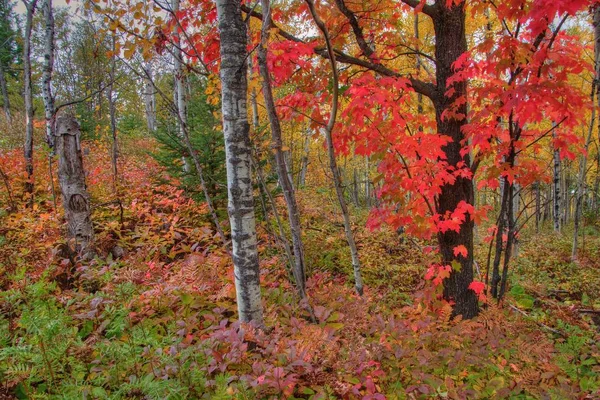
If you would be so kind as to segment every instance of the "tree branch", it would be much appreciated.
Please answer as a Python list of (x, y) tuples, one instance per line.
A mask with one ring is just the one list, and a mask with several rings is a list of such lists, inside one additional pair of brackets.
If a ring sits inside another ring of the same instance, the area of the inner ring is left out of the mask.
[[(332, 48), (337, 62), (363, 67), (384, 76), (400, 78), (407, 78), (415, 91), (433, 100), (438, 98), (439, 94), (435, 85), (431, 83), (422, 81), (418, 79), (414, 78), (410, 75), (406, 76), (381, 64), (376, 63), (349, 55), (338, 49)], [(307, 42), (291, 34), (280, 27), (271, 20), (270, 26), (276, 29), (278, 34), (285, 39), (298, 43), (305, 43)], [(263, 17), (262, 13), (254, 11), (247, 6), (242, 4), (241, 9), (244, 12), (262, 21)], [(327, 48), (323, 46), (319, 46), (314, 49), (315, 53), (323, 58), (328, 59), (329, 57)]]

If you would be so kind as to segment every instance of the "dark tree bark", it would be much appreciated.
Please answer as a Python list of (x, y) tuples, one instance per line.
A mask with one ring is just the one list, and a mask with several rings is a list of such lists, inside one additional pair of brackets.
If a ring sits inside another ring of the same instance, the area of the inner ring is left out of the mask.
[(25, 18), (25, 29), (23, 41), (24, 92), (24, 97), (26, 120), (26, 127), (24, 149), (25, 167), (27, 176), (27, 180), (25, 186), (25, 192), (29, 197), (28, 203), (31, 208), (33, 205), (34, 182), (33, 148), (33, 136), (34, 130), (33, 123), (34, 113), (31, 74), (31, 38), (33, 22), (33, 17), (37, 4), (37, 0), (32, 0), (28, 2), (23, 1), (27, 11)]
[[(468, 154), (461, 156), (460, 152), (464, 138), (462, 127), (467, 123), (466, 119), (450, 118), (443, 118), (442, 114), (456, 99), (467, 95), (467, 82), (461, 81), (454, 83), (455, 94), (451, 97), (446, 96), (447, 82), (454, 72), (452, 65), (467, 49), (465, 30), (465, 3), (447, 8), (443, 2), (436, 2), (436, 11), (432, 16), (436, 42), (435, 53), (437, 65), (436, 74), (438, 95), (432, 99), (435, 110), (438, 134), (449, 135), (453, 140), (444, 149), (449, 165), (455, 167), (462, 162), (470, 166), (470, 158)], [(450, 276), (444, 283), (444, 298), (455, 302), (453, 313), (464, 318), (472, 318), (478, 314), (478, 302), (474, 291), (468, 288), (473, 279), (473, 233), (474, 223), (468, 214), (459, 232), (449, 231), (437, 235), (443, 264), (450, 265), (457, 260), (461, 266), (459, 271), (453, 270)], [(474, 204), (474, 188), (472, 179), (458, 177), (454, 184), (444, 185), (438, 198), (436, 212), (442, 215), (455, 210), (461, 202)], [(454, 256), (454, 247), (464, 245), (468, 252), (466, 257)], [(458, 112), (467, 115), (466, 103), (459, 107)]]
[(0, 61), (0, 87), (2, 92), (3, 100), (3, 106), (5, 114), (6, 119), (8, 123), (11, 123), (12, 117), (10, 107), (10, 101), (8, 93), (8, 87), (7, 85), (4, 67)]
[(260, 290), (260, 275), (258, 257), (251, 172), (251, 150), (247, 112), (247, 36), (246, 27), (241, 14), (241, 0), (216, 0), (221, 43), (220, 50), (221, 59), (220, 76), (222, 88), (222, 101), (223, 129), (225, 140), (228, 194), (228, 207), (232, 236), (234, 270), (239, 318), (242, 322), (252, 322), (259, 326), (263, 326), (263, 314)]
[(90, 203), (85, 181), (85, 174), (80, 143), (80, 128), (76, 118), (65, 115), (58, 118), (54, 143), (58, 159), (58, 177), (60, 185), (67, 228), (68, 238), (75, 241), (75, 250), (84, 256), (88, 256), (93, 253), (92, 245), (93, 233), (90, 211)]
[(288, 219), (290, 226), (293, 246), (294, 264), (293, 273), (296, 286), (301, 298), (306, 298), (305, 287), (305, 262), (299, 212), (294, 189), (283, 149), (282, 132), (279, 117), (276, 111), (272, 90), (271, 79), (267, 64), (268, 44), (270, 24), (270, 0), (261, 0), (263, 11), (267, 18), (263, 19), (263, 23), (261, 35), (261, 42), (258, 48), (258, 64), (262, 82), (262, 90), (271, 130), (271, 147), (274, 153), (279, 182), (283, 192), (288, 211)]
[(116, 109), (116, 100), (114, 97), (114, 81), (116, 77), (116, 38), (113, 33), (112, 40), (112, 51), (110, 71), (110, 77), (109, 75), (110, 83), (108, 89), (108, 99), (110, 119), (110, 125), (112, 138), (111, 159), (113, 178), (113, 188), (117, 194), (118, 178), (118, 143), (117, 132)]
[(305, 132), (304, 148), (303, 153), (301, 160), (301, 164), (300, 171), (298, 177), (298, 187), (302, 187), (305, 186), (309, 162), (310, 148), (310, 136), (308, 132)]

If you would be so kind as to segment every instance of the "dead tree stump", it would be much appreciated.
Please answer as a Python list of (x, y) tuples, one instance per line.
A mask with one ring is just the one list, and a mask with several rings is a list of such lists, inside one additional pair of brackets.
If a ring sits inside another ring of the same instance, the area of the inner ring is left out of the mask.
[(81, 133), (79, 124), (74, 116), (64, 115), (57, 118), (55, 146), (58, 157), (58, 176), (62, 195), (64, 212), (67, 225), (67, 234), (69, 239), (75, 241), (75, 251), (85, 257), (93, 254), (92, 242), (93, 238), (93, 229), (91, 219), (89, 195), (86, 187), (80, 140)]

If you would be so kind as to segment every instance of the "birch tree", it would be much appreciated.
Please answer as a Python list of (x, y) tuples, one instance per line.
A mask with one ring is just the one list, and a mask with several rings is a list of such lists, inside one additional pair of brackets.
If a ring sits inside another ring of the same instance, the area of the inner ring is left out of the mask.
[(144, 79), (144, 91), (143, 93), (145, 109), (146, 118), (148, 131), (152, 133), (156, 130), (156, 104), (155, 91), (152, 79), (153, 75), (153, 68), (151, 62), (146, 62), (143, 67), (145, 75), (148, 77)]
[(44, 22), (44, 43), (42, 83), (42, 87), (44, 103), (46, 126), (46, 139), (48, 144), (52, 149), (54, 146), (55, 114), (54, 96), (52, 89), (52, 77), (54, 65), (55, 49), (55, 28), (53, 11), (52, 0), (44, 0), (42, 7)]
[(216, 0), (220, 40), (220, 52), (221, 58), (220, 75), (222, 90), (222, 103), (223, 129), (225, 142), (228, 196), (228, 207), (232, 238), (232, 251), (239, 318), (243, 322), (251, 322), (259, 326), (263, 326), (263, 314), (260, 290), (260, 281), (251, 173), (251, 149), (249, 135), (249, 126), (247, 114), (247, 30), (241, 14), (241, 0)]

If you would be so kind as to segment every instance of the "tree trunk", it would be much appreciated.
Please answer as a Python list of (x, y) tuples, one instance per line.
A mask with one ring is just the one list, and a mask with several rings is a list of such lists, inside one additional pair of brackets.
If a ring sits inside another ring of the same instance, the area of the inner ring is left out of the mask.
[[(586, 184), (587, 162), (587, 157), (588, 151), (591, 141), (596, 115), (596, 108), (595, 105), (592, 109), (592, 113), (588, 133), (585, 144), (585, 150), (580, 158), (580, 164), (575, 201), (574, 227), (571, 258), (574, 262), (577, 258), (578, 237), (579, 231), (579, 225), (582, 213), (584, 194)], [(594, 81), (592, 92), (592, 102), (594, 101), (596, 85)], [(595, 19), (598, 12), (599, 13), (597, 6), (594, 15)], [(600, 36), (595, 40), (600, 41)]]
[(156, 101), (155, 94), (156, 92), (152, 80), (153, 73), (152, 68), (152, 64), (148, 61), (144, 66), (145, 74), (147, 77), (144, 81), (144, 93), (143, 93), (145, 109), (146, 118), (148, 131), (151, 133), (156, 130)]
[(3, 106), (7, 122), (10, 124), (12, 119), (10, 108), (10, 101), (8, 93), (8, 89), (6, 79), (4, 67), (0, 61), (0, 87), (2, 92), (3, 100)]
[(275, 160), (280, 184), (282, 188), (288, 211), (288, 217), (292, 239), (294, 258), (294, 266), (293, 273), (296, 285), (301, 298), (305, 298), (305, 280), (306, 280), (304, 251), (301, 236), (301, 226), (297, 202), (289, 168), (289, 163), (286, 163), (286, 153), (282, 148), (282, 135), (279, 117), (276, 111), (272, 90), (270, 73), (267, 66), (267, 59), (270, 22), (270, 0), (261, 0), (264, 16), (260, 44), (258, 48), (258, 62), (260, 74), (262, 78), (262, 90), (271, 129), (271, 147), (274, 151)]
[[(552, 195), (553, 203), (553, 226), (555, 232), (560, 232), (561, 228), (561, 209), (560, 168), (560, 157), (559, 150), (555, 149), (553, 153), (553, 197)], [(554, 129), (553, 137), (556, 137), (556, 133)]]
[(26, 127), (24, 148), (25, 168), (27, 176), (27, 180), (25, 186), (25, 191), (29, 198), (28, 202), (30, 207), (33, 207), (34, 193), (34, 185), (33, 144), (33, 138), (34, 128), (33, 123), (34, 113), (31, 74), (31, 38), (33, 18), (38, 0), (32, 0), (29, 2), (24, 2), (27, 10), (25, 20), (25, 29), (23, 41), (24, 92), (24, 97), (26, 120)]
[(360, 206), (359, 199), (359, 188), (358, 175), (356, 167), (354, 168), (353, 169), (353, 200), (355, 207), (359, 207)]
[(239, 317), (242, 322), (252, 322), (259, 326), (263, 326), (263, 314), (260, 289), (260, 275), (258, 257), (251, 172), (251, 151), (247, 113), (247, 67), (246, 63), (247, 53), (247, 36), (246, 27), (241, 14), (241, 0), (216, 0), (221, 43), (220, 50), (221, 59), (220, 76), (222, 88), (222, 103), (223, 129), (225, 142), (228, 195), (228, 209), (232, 235), (234, 271)]
[(111, 160), (113, 177), (113, 186), (115, 193), (117, 192), (118, 178), (118, 146), (117, 133), (116, 110), (116, 101), (114, 98), (113, 83), (116, 76), (116, 38), (113, 32), (112, 41), (112, 51), (110, 71), (110, 84), (108, 88), (108, 98), (110, 118), (110, 123), (112, 138)]
[(366, 206), (368, 210), (371, 206), (371, 192), (370, 169), (370, 163), (369, 156), (365, 156), (365, 179), (364, 183), (365, 189), (365, 206)]
[[(178, 118), (180, 122), (179, 127), (179, 135), (181, 139), (185, 140), (185, 126), (187, 123), (187, 108), (185, 92), (185, 80), (183, 65), (183, 53), (181, 49), (181, 41), (179, 31), (181, 27), (175, 23), (173, 37), (174, 46), (173, 50), (174, 62), (174, 72), (175, 86), (174, 90), (176, 107), (179, 115)], [(180, 0), (173, 0), (172, 8), (175, 16), (179, 12), (180, 4)], [(183, 155), (182, 159), (184, 171), (186, 173), (190, 171), (190, 167), (188, 159)]]
[(75, 250), (85, 256), (92, 254), (93, 229), (91, 221), (89, 197), (86, 187), (80, 140), (80, 126), (74, 117), (65, 115), (58, 118), (55, 141), (58, 158), (58, 176), (60, 184), (67, 227), (68, 238), (75, 241)]
[[(433, 101), (435, 109), (438, 134), (449, 135), (453, 139), (444, 149), (449, 165), (455, 167), (462, 162), (470, 166), (470, 158), (468, 154), (461, 156), (462, 143), (464, 139), (462, 128), (467, 119), (443, 118), (442, 114), (456, 98), (467, 97), (467, 85), (465, 81), (456, 82), (453, 86), (455, 93), (451, 98), (446, 96), (448, 79), (453, 75), (453, 64), (467, 49), (465, 30), (465, 3), (447, 8), (444, 3), (440, 2), (433, 20), (436, 44), (435, 51), (437, 66), (436, 70), (437, 90), (440, 95)], [(455, 301), (453, 315), (460, 315), (466, 319), (478, 315), (478, 302), (474, 291), (470, 290), (469, 286), (473, 279), (473, 231), (474, 225), (471, 216), (467, 214), (459, 232), (449, 231), (438, 233), (439, 246), (443, 265), (450, 265), (454, 262), (459, 262), (461, 266), (459, 270), (453, 270), (449, 278), (444, 281), (444, 296), (446, 300)], [(473, 181), (467, 178), (458, 177), (454, 184), (443, 185), (436, 206), (436, 213), (444, 216), (448, 212), (454, 212), (461, 203), (473, 205), (474, 197)], [(454, 248), (463, 245), (467, 250), (467, 257), (454, 256)], [(467, 114), (466, 104), (459, 107), (458, 113)]]
[(298, 179), (298, 187), (303, 187), (306, 183), (306, 178), (308, 167), (309, 162), (310, 142), (310, 136), (308, 130), (305, 134), (304, 147), (303, 153), (301, 161), (301, 166)]
[(363, 284), (359, 257), (351, 226), (349, 214), (343, 191), (342, 178), (337, 164), (332, 135), (337, 116), (339, 96), (339, 78), (336, 60), (328, 29), (325, 24), (319, 17), (316, 12), (313, 0), (305, 0), (313, 18), (324, 38), (327, 46), (328, 57), (331, 65), (332, 75), (332, 102), (329, 120), (325, 129), (326, 143), (329, 161), (329, 164), (336, 193), (343, 217), (345, 234), (350, 250), (355, 282), (355, 289), (361, 297), (363, 294)]
[(536, 233), (539, 233), (539, 228), (541, 217), (541, 192), (540, 185), (541, 185), (539, 181), (538, 180), (535, 184), (535, 221)]
[[(587, 161), (587, 157), (588, 149), (590, 145), (594, 128), (596, 116), (596, 107), (600, 105), (600, 96), (596, 99), (597, 92), (600, 88), (598, 85), (598, 80), (600, 77), (600, 6), (595, 6), (593, 13), (593, 21), (595, 49), (595, 55), (594, 59), (595, 63), (595, 69), (594, 80), (592, 86), (591, 99), (593, 104), (591, 118), (588, 133), (585, 144), (585, 151), (580, 158), (580, 165), (577, 188), (574, 221), (574, 228), (572, 252), (571, 258), (574, 262), (577, 257), (577, 252), (579, 228), (583, 205), (585, 187), (586, 183)], [(599, 104), (594, 104), (596, 100)]]
[(42, 87), (44, 103), (46, 126), (46, 139), (49, 146), (54, 149), (54, 136), (56, 114), (51, 84), (54, 65), (55, 41), (55, 29), (52, 5), (52, 0), (44, 0), (42, 7), (44, 18), (44, 27), (45, 31), (44, 38), (44, 45), (42, 83)]

